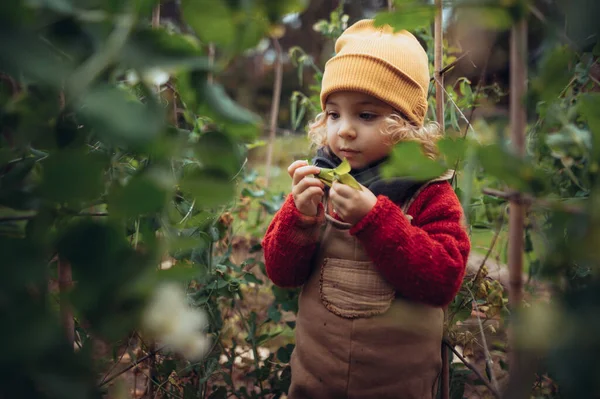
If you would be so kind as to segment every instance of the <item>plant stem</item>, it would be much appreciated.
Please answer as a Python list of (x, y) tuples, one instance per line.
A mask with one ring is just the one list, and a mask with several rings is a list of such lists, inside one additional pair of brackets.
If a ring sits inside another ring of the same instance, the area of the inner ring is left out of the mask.
[(499, 391), (497, 381), (493, 372), (492, 365), (493, 367), (493, 362), (490, 354), (481, 319), (479, 315), (479, 308), (476, 300), (471, 290), (469, 288), (469, 292), (472, 298), (472, 302), (474, 305), (477, 319), (480, 330), (484, 353), (486, 360), (486, 369), (488, 370), (491, 382), (494, 387), (496, 391)]
[(109, 378), (102, 381), (98, 386), (99, 388), (109, 383), (121, 375), (135, 367), (136, 367), (146, 360), (154, 356), (165, 347), (161, 347), (157, 349), (150, 352), (122, 370), (115, 374)]
[(483, 383), (488, 388), (495, 398), (500, 399), (501, 395), (490, 383), (481, 373), (476, 367), (465, 359), (448, 341), (444, 339), (443, 342), (461, 361), (464, 365), (476, 374), (477, 376)]

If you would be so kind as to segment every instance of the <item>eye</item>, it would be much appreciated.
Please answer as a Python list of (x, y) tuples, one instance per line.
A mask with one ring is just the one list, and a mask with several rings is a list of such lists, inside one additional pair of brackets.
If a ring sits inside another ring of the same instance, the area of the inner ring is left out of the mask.
[(359, 116), (360, 118), (366, 121), (371, 121), (377, 118), (377, 114), (365, 112), (363, 112), (359, 114)]
[(339, 118), (339, 114), (336, 112), (332, 111), (328, 111), (327, 113), (327, 117), (332, 119), (334, 120)]

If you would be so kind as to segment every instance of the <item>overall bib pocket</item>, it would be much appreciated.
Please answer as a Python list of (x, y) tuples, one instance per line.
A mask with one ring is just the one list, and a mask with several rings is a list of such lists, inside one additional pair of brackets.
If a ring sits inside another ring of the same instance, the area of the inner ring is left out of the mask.
[(368, 261), (359, 261), (331, 258), (325, 258), (321, 265), (320, 288), (321, 301), (328, 310), (337, 315), (346, 318), (353, 318), (368, 317), (383, 314), (389, 309), (395, 297), (395, 291), (373, 267), (372, 262)]

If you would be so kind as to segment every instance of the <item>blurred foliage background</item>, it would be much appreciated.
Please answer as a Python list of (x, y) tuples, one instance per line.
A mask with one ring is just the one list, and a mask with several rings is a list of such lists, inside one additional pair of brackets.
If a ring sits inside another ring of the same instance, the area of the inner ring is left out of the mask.
[[(433, 5), (425, 1), (225, 0), (13, 0), (0, 3), (0, 305), (1, 314), (0, 398), (227, 398), (285, 397), (289, 381), (297, 291), (277, 289), (266, 280), (259, 241), (290, 187), (285, 168), (293, 159), (307, 159), (312, 153), (305, 135), (305, 125), (316, 114), (323, 64), (333, 53), (333, 42), (348, 25), (366, 16), (415, 33), (433, 61)], [(531, 398), (600, 398), (598, 351), (600, 344), (600, 286), (598, 278), (600, 232), (599, 197), (600, 125), (599, 4), (596, 0), (496, 1), (444, 1), (445, 129), (438, 162), (427, 161), (410, 143), (395, 148), (388, 173), (433, 176), (448, 166), (457, 170), (453, 184), (467, 215), (473, 250), (463, 287), (447, 313), (446, 342), (456, 353), (451, 358), (451, 398), (500, 396), (510, 383), (525, 384)], [(508, 30), (521, 17), (528, 19), (528, 92), (522, 103), (528, 113), (527, 156), (520, 160), (510, 149), (508, 110)], [(525, 300), (521, 312), (507, 309), (507, 202), (513, 189), (525, 194), (528, 208), (525, 230)], [(272, 162), (266, 165), (268, 121), (276, 85), (281, 85), (281, 105), (276, 112)], [(519, 348), (524, 369), (511, 375), (506, 353)], [(435, 119), (435, 88), (432, 83), (428, 117)], [(508, 347), (507, 329), (514, 331), (516, 348)], [(276, 80), (279, 63), (283, 78)]]

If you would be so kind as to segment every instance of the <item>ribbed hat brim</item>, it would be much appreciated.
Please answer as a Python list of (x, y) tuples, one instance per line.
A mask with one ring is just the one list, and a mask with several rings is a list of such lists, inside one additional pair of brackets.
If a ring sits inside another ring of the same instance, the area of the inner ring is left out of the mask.
[(332, 93), (340, 91), (357, 91), (370, 95), (387, 103), (400, 112), (413, 123), (419, 126), (423, 125), (427, 108), (426, 95), (423, 90), (415, 81), (398, 69), (384, 60), (364, 54), (342, 54), (334, 57), (327, 62), (322, 82), (321, 97), (321, 104), (324, 110), (327, 98)]

